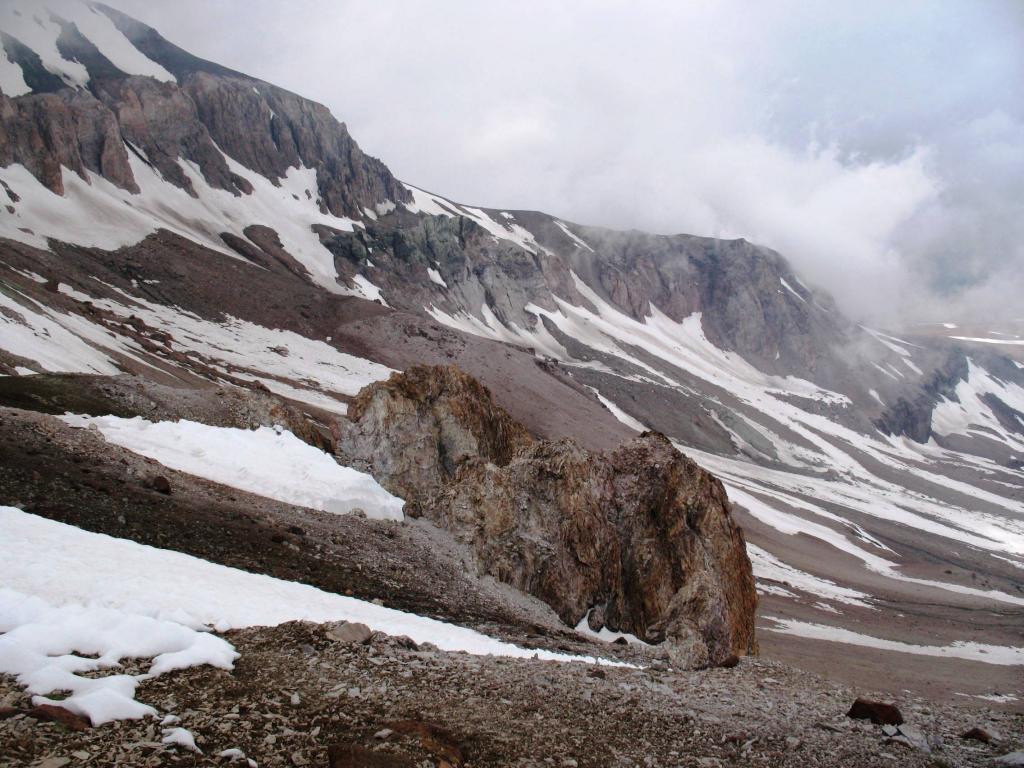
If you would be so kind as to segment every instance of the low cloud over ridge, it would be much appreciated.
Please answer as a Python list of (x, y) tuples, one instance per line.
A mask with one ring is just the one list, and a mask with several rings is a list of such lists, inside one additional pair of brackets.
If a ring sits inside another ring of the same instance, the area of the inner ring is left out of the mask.
[(1024, 283), (1024, 12), (1016, 1), (826, 4), (717, 2), (687, 4), (609, 0), (581, 3), (447, 1), (428, 5), (385, 0), (209, 3), (185, 0), (170, 7), (141, 0), (112, 1), (200, 55), (267, 79), (327, 104), (369, 152), (381, 156), (401, 178), (459, 200), (492, 207), (541, 209), (580, 223), (745, 238), (780, 250), (809, 281), (828, 289), (851, 314), (880, 321), (1012, 316)]

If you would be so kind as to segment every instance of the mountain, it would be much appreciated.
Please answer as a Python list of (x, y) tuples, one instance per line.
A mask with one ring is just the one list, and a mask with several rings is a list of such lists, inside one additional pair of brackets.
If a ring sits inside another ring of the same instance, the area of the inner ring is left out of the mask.
[[(363, 466), (389, 491), (386, 465), (368, 458), (384, 438), (363, 442), (365, 456), (350, 455), (345, 438), (375, 387), (398, 369), (453, 365), (486, 385), (495, 404), (534, 441), (563, 446), (514, 467), (481, 449), (449, 474), (470, 484), (442, 488), (445, 510), (461, 509), (465, 520), (424, 502), (425, 515), (464, 544), (494, 520), (466, 520), (475, 503), (511, 511), (539, 484), (530, 479), (572, 464), (593, 471), (638, 433), (657, 432), (722, 483), (744, 535), (759, 594), (758, 639), (763, 655), (860, 685), (1020, 702), (1024, 689), (1004, 674), (1024, 654), (1024, 365), (989, 345), (922, 327), (895, 333), (856, 324), (821, 290), (805, 284), (779, 253), (747, 241), (616, 231), (539, 212), (475, 208), (396, 179), (382, 161), (367, 156), (327, 108), (273, 85), (196, 57), (167, 41), (155, 30), (103, 4), (11, 2), (0, 8), (0, 195), (0, 398), (11, 440), (24, 440), (28, 411), (193, 420), (227, 428), (284, 424), (302, 438)], [(544, 559), (559, 526), (546, 516), (537, 531), (513, 529), (505, 556), (477, 544), (463, 554), (484, 573), (545, 601), (571, 629), (583, 607), (535, 583), (542, 570), (501, 558)], [(183, 540), (183, 521), (174, 535), (132, 527), (131, 539), (235, 566), (341, 588), (304, 561), (237, 558), (212, 543)], [(6, 475), (0, 502), (115, 536), (118, 511), (83, 513), (75, 490), (57, 504), (29, 482), (29, 466)], [(656, 622), (613, 618), (639, 614), (628, 561), (616, 578), (626, 592), (584, 581), (587, 600), (608, 589), (611, 623), (593, 630), (637, 630)], [(403, 607), (446, 618), (495, 622), (502, 611), (431, 606), (429, 591), (408, 588)], [(616, 517), (608, 540), (617, 547), (631, 536)], [(609, 493), (593, 491), (594, 504), (612, 504)], [(344, 588), (372, 592), (354, 576)], [(582, 545), (557, 557), (580, 560)], [(540, 548), (518, 547), (536, 532)], [(642, 516), (620, 504), (622, 519)]]

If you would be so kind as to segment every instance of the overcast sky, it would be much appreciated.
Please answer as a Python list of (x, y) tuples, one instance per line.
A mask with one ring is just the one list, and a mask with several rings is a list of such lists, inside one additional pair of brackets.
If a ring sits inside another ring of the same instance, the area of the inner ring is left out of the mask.
[(782, 251), (806, 279), (827, 289), (853, 314), (886, 315), (907, 308), (912, 316), (943, 319), (972, 310), (990, 316), (1024, 317), (1024, 1), (1013, 0), (815, 2), (811, 0), (669, 2), (498, 0), (288, 0), (108, 0), (188, 50), (323, 102), (345, 123), (365, 150), (382, 158), (401, 179), (459, 201), (492, 207), (540, 209), (583, 224), (732, 237), (742, 236)]

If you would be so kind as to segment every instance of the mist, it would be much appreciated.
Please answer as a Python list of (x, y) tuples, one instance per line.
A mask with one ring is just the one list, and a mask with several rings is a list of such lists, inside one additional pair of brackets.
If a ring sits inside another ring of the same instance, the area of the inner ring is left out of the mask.
[(325, 103), (369, 153), (381, 157), (401, 179), (463, 203), (506, 209), (537, 209), (582, 224), (749, 239), (782, 252), (806, 282), (828, 290), (853, 317), (893, 325), (927, 320), (992, 321), (1024, 315), (1018, 298), (1024, 294), (1024, 6), (1014, 0), (842, 4), (710, 2), (468, 2), (403, 3), (393, 0), (272, 2), (111, 0), (185, 49)]

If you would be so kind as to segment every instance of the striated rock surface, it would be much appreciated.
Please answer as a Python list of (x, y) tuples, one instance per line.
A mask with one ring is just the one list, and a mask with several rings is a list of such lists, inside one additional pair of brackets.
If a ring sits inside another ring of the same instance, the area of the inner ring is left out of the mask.
[(591, 624), (633, 634), (652, 643), (671, 639), (670, 653), (676, 662), (695, 665), (720, 664), (732, 655), (756, 652), (753, 623), (757, 597), (742, 534), (731, 515), (722, 483), (677, 451), (666, 437), (650, 431), (610, 452), (591, 452), (570, 440), (535, 441), (491, 400), (488, 390), (453, 367), (416, 367), (362, 390), (349, 412), (350, 424), (342, 424), (337, 445), (341, 460), (372, 472), (383, 485), (411, 502), (406, 510), (417, 510), (471, 547), (481, 571), (545, 601), (571, 626), (587, 615)]

